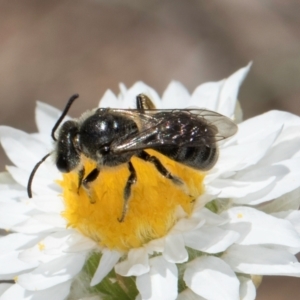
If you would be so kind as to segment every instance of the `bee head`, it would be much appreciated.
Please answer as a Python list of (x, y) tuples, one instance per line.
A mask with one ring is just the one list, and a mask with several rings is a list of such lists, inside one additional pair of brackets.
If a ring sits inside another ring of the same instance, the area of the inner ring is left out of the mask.
[[(70, 108), (73, 103), (79, 96), (78, 94), (75, 94), (70, 97), (61, 115), (57, 121), (52, 129), (51, 135), (52, 139), (56, 142), (56, 165), (58, 169), (62, 172), (69, 172), (77, 166), (80, 162), (80, 154), (76, 151), (75, 146), (72, 142), (76, 140), (77, 130), (77, 123), (74, 121), (68, 121), (63, 124), (59, 134), (59, 139), (56, 138), (55, 135), (57, 129), (61, 123), (68, 112)], [(51, 154), (51, 151), (41, 159), (34, 167), (30, 174), (27, 185), (27, 193), (29, 198), (32, 198), (32, 185), (33, 179), (39, 167)]]
[(57, 168), (60, 172), (67, 173), (73, 170), (79, 165), (80, 161), (80, 153), (77, 141), (78, 139), (78, 123), (75, 121), (67, 121), (60, 127), (59, 135), (56, 144), (56, 152), (55, 150), (56, 156), (55, 160)]

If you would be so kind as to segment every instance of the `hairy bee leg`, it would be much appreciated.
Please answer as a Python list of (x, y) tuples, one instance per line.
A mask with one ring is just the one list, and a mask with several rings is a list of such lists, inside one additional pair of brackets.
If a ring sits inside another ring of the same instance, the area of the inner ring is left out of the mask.
[(90, 189), (90, 183), (97, 179), (98, 175), (99, 175), (100, 171), (99, 169), (95, 168), (82, 180), (82, 185), (86, 190), (90, 199), (90, 203), (92, 204), (96, 203), (95, 202), (91, 196)]
[(82, 184), (83, 179), (85, 174), (85, 169), (83, 166), (83, 168), (79, 170), (78, 175), (78, 181), (77, 194), (79, 194), (79, 190)]
[(89, 189), (90, 185), (90, 183), (97, 179), (98, 176), (100, 172), (100, 170), (96, 168), (94, 169), (82, 180), (82, 186), (83, 184), (84, 188)]
[(128, 162), (128, 167), (130, 174), (127, 181), (126, 185), (124, 189), (124, 195), (123, 193), (124, 200), (122, 213), (121, 218), (117, 218), (119, 222), (123, 222), (127, 212), (128, 208), (128, 203), (131, 193), (131, 186), (137, 182), (137, 177), (136, 172), (131, 162)]
[(141, 151), (137, 156), (145, 161), (153, 163), (156, 168), (160, 174), (161, 174), (165, 177), (171, 180), (177, 185), (182, 185), (183, 183), (181, 179), (171, 174), (163, 165), (157, 157), (151, 155), (144, 151)]
[(137, 108), (140, 112), (144, 112), (145, 109), (155, 109), (155, 107), (153, 103), (150, 99), (149, 97), (144, 94), (139, 94), (136, 98)]

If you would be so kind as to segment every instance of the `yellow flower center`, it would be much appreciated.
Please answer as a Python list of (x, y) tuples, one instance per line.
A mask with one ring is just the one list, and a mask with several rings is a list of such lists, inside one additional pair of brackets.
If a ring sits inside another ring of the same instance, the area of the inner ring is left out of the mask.
[[(164, 236), (176, 222), (178, 207), (181, 206), (186, 213), (190, 216), (196, 198), (203, 193), (203, 184), (204, 174), (198, 171), (178, 163), (152, 150), (147, 150), (148, 154), (155, 155), (170, 172), (181, 179), (185, 184), (177, 185), (159, 173), (153, 164), (142, 160), (136, 157), (132, 157), (131, 161), (136, 171), (137, 181), (131, 187), (131, 195), (128, 202), (128, 207), (123, 222), (119, 221), (122, 215), (124, 203), (124, 189), (130, 173), (127, 164), (101, 169), (99, 176), (91, 184), (88, 190), (81, 186), (78, 190), (78, 173), (74, 171), (63, 175), (63, 180), (59, 183), (63, 189), (63, 196), (65, 204), (65, 211), (61, 214), (68, 222), (68, 226), (76, 229), (86, 236), (90, 237), (100, 245), (111, 249), (122, 250), (139, 247), (150, 240)], [(96, 163), (85, 158), (84, 164), (87, 174), (95, 168)]]

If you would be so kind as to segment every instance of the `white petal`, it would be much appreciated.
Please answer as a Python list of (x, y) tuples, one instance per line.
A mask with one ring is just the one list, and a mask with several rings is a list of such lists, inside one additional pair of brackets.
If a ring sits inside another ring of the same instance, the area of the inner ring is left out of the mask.
[(239, 282), (234, 273), (226, 263), (219, 258), (211, 256), (204, 256), (194, 260), (189, 263), (184, 275), (184, 280), (189, 288), (199, 295), (207, 299), (214, 300), (220, 300), (218, 299), (227, 300), (239, 300)]
[(194, 293), (191, 289), (188, 288), (186, 289), (178, 295), (177, 299), (175, 300), (206, 300), (206, 299)]
[(52, 226), (53, 225), (44, 224), (32, 218), (30, 218), (27, 220), (17, 225), (11, 227), (11, 230), (14, 231), (26, 234), (33, 234), (45, 232), (51, 232), (56, 229)]
[(199, 213), (195, 210), (192, 215), (191, 217), (187, 217), (177, 220), (179, 221), (175, 224), (170, 233), (175, 234), (176, 234), (188, 231), (202, 227), (205, 223), (205, 218), (203, 218), (201, 219), (200, 213)]
[(145, 245), (143, 246), (147, 249), (147, 253), (150, 254), (154, 254), (152, 253), (156, 252), (160, 253), (164, 251), (165, 243), (165, 239), (163, 238), (158, 238), (160, 239), (155, 239), (151, 241)]
[(142, 82), (137, 82), (127, 91), (124, 98), (123, 97), (122, 107), (119, 108), (123, 108), (125, 109), (129, 108), (133, 108), (132, 109), (136, 108), (136, 96), (142, 93), (148, 96), (155, 106), (157, 108), (161, 108), (162, 104), (160, 98), (154, 89), (153, 89)]
[(48, 262), (52, 261), (61, 256), (71, 252), (68, 246), (69, 246), (67, 242), (72, 232), (71, 230), (66, 230), (64, 231), (58, 231), (46, 236), (45, 238), (41, 238), (38, 243), (33, 246), (22, 251), (19, 255), (19, 257), (22, 261), (31, 263), (34, 262), (48, 263)]
[(4, 185), (4, 186), (8, 185), (12, 185), (16, 183), (15, 182), (8, 172), (3, 171), (5, 172), (0, 172), (0, 187)]
[(0, 256), (1, 274), (12, 274), (31, 269), (38, 266), (37, 262), (28, 263), (23, 261), (19, 259), (19, 255), (20, 251), (11, 251), (4, 254)]
[[(49, 193), (48, 194), (56, 196), (60, 189), (58, 185), (54, 183), (54, 180), (56, 180), (60, 178), (58, 176), (54, 177), (51, 176), (51, 172), (54, 168), (51, 170), (48, 169), (48, 174), (47, 178), (40, 176), (41, 172), (44, 168), (44, 164), (42, 164), (35, 176), (32, 187), (33, 193), (45, 194)], [(19, 168), (12, 166), (6, 166), (7, 170), (17, 183), (24, 187), (27, 187), (29, 175), (31, 170), (29, 171), (25, 171)]]
[(105, 276), (110, 272), (118, 261), (120, 259), (121, 255), (119, 252), (106, 249), (102, 250), (102, 254), (100, 262), (91, 281), (91, 286), (97, 285), (98, 283), (102, 281)]
[(10, 203), (18, 199), (27, 197), (27, 195), (23, 187), (22, 187), (17, 183), (14, 185), (8, 186), (5, 188), (3, 184), (0, 188), (0, 203)]
[(245, 276), (238, 276), (238, 278), (240, 281), (240, 299), (243, 300), (255, 300), (256, 296), (256, 288), (254, 284), (251, 279)]
[(299, 188), (285, 194), (280, 197), (275, 199), (275, 200), (262, 204), (258, 209), (264, 212), (269, 214), (283, 211), (294, 210), (298, 210), (300, 205), (300, 190)]
[(96, 242), (95, 242), (89, 238), (84, 236), (75, 230), (72, 230), (72, 233), (69, 238), (66, 242), (67, 246), (67, 249), (65, 249), (65, 252), (69, 252), (69, 253), (73, 252), (89, 251), (93, 249), (98, 248), (99, 250), (99, 247)]
[(148, 254), (146, 248), (141, 248), (131, 249), (128, 254), (128, 255), (127, 259), (119, 263), (115, 266), (115, 272), (123, 276), (138, 276), (145, 273), (149, 271), (149, 265)]
[(248, 73), (250, 69), (252, 63), (249, 63), (246, 67), (242, 68), (227, 78), (221, 90), (219, 97), (218, 112), (226, 116), (233, 117), (234, 115), (238, 92), (240, 87)]
[(54, 256), (52, 255), (50, 256), (45, 254), (42, 250), (43, 246), (42, 242), (36, 244), (32, 247), (24, 250), (20, 252), (18, 258), (24, 262), (29, 263), (45, 263), (53, 260), (59, 257), (59, 255)]
[(230, 222), (224, 226), (227, 229), (236, 231), (240, 233), (240, 239), (235, 242), (242, 245), (261, 244), (272, 244), (283, 245), (289, 247), (300, 247), (300, 237), (299, 235), (289, 221), (274, 217), (252, 208), (248, 207), (234, 207), (223, 213), (230, 218)]
[[(287, 127), (283, 127), (279, 136), (274, 144), (266, 156), (261, 162), (261, 164), (266, 165), (271, 165), (275, 163), (278, 163), (282, 161), (287, 160), (291, 158), (298, 157), (300, 156), (300, 138), (299, 136), (295, 137), (292, 141), (290, 140), (286, 140), (287, 136), (294, 128)], [(300, 124), (297, 128), (298, 133), (299, 132)]]
[(29, 174), (30, 173), (19, 168), (12, 166), (6, 166), (6, 169), (17, 183), (24, 187), (26, 187), (28, 182)]
[(13, 300), (11, 299), (18, 300), (31, 300), (32, 298), (32, 292), (29, 292), (24, 289), (19, 285), (18, 284), (14, 284), (1, 295), (0, 300)]
[(222, 229), (217, 227), (204, 227), (197, 230), (192, 231), (184, 233), (184, 239), (186, 246), (190, 247), (197, 250), (209, 253), (217, 253), (221, 252), (225, 250), (237, 240), (238, 240), (239, 236), (236, 232)]
[(54, 300), (52, 299), (58, 300), (62, 300), (66, 299), (70, 292), (71, 285), (72, 281), (67, 281), (60, 284), (54, 286), (48, 289), (46, 289), (41, 291), (33, 292), (33, 298), (32, 296), (31, 300), (39, 300), (41, 299), (46, 300)]
[[(7, 155), (12, 162), (21, 169), (31, 171), (39, 158), (42, 157), (50, 151), (39, 141), (28, 134), (22, 131), (8, 127), (4, 126), (0, 126), (0, 135), (1, 143)], [(19, 154), (22, 153), (22, 155)]]
[(119, 86), (120, 92), (118, 96), (118, 98), (120, 101), (124, 101), (123, 100), (125, 97), (128, 89), (127, 88), (125, 84), (123, 83), (119, 83)]
[(43, 246), (43, 252), (48, 255), (59, 255), (64, 253), (64, 251), (68, 249), (68, 246), (67, 241), (70, 237), (72, 233), (72, 232), (68, 230), (63, 230), (65, 231), (58, 231), (51, 234), (44, 238), (41, 242)]
[(189, 92), (187, 90), (181, 83), (176, 81), (172, 81), (168, 86), (164, 93), (163, 92), (162, 100), (163, 108), (168, 109), (176, 108), (177, 109), (182, 109), (187, 107), (189, 102), (190, 98)]
[(62, 112), (56, 108), (48, 104), (38, 101), (37, 102), (35, 113), (35, 118), (36, 122), (39, 132), (43, 134), (48, 136), (50, 140), (52, 129), (59, 118)]
[(58, 196), (54, 197), (50, 195), (46, 194), (47, 195), (38, 195), (34, 196), (31, 200), (37, 209), (38, 209), (44, 212), (54, 213), (58, 213), (62, 212), (65, 208), (65, 206), (62, 197)]
[(120, 106), (121, 102), (119, 101), (115, 95), (111, 90), (107, 90), (103, 96), (100, 101), (99, 107), (101, 107), (120, 108)]
[(220, 156), (214, 170), (214, 172), (218, 171), (219, 174), (226, 173), (233, 171), (238, 171), (246, 168), (255, 164), (264, 157), (278, 136), (281, 130), (273, 132), (264, 138), (256, 137), (255, 140), (240, 144), (233, 145), (225, 148), (220, 151)]
[(185, 247), (184, 241), (182, 235), (178, 234), (170, 234), (166, 236), (165, 241), (165, 248), (163, 253), (163, 257), (168, 261), (174, 263), (182, 263), (187, 261), (188, 259), (188, 253)]
[(290, 126), (297, 126), (299, 129), (300, 123), (300, 118), (297, 116), (287, 112), (277, 111), (270, 111), (263, 114), (249, 119), (239, 124), (239, 130), (238, 134), (239, 138), (239, 143), (246, 143), (250, 140), (254, 140), (258, 137), (262, 138), (270, 133), (282, 128), (284, 124), (283, 133), (282, 131), (283, 137), (277, 142), (284, 140), (285, 132), (286, 128)]
[[(204, 220), (205, 220), (205, 225), (216, 226), (222, 225), (228, 222), (228, 221), (225, 217), (214, 213), (205, 207), (199, 210), (195, 210), (192, 215), (192, 217), (197, 218)], [(201, 226), (197, 227), (200, 228)]]
[(247, 74), (250, 68), (250, 63), (249, 65), (239, 70), (229, 77), (228, 79), (217, 82), (211, 82), (203, 84), (196, 88), (192, 96), (191, 101), (188, 105), (196, 106), (218, 112), (229, 117), (233, 117), (237, 98), (238, 90), (240, 86)]
[(67, 227), (67, 221), (65, 218), (64, 219), (60, 213), (47, 213), (43, 214), (36, 214), (34, 215), (34, 219), (41, 222), (42, 223), (52, 225), (53, 227), (62, 228), (64, 228), (63, 229)]
[(19, 233), (11, 233), (11, 234), (4, 236), (0, 237), (0, 254), (5, 253), (22, 248), (23, 246), (30, 247), (30, 246), (35, 244), (38, 239), (39, 241), (40, 237), (36, 235), (26, 235)]
[(274, 249), (266, 246), (256, 245), (244, 246), (246, 245), (233, 245), (222, 255), (222, 259), (229, 264), (234, 271), (248, 274), (267, 275), (279, 275), (296, 276), (300, 276), (300, 265), (294, 255), (293, 255), (286, 251), (279, 249)]
[(32, 209), (31, 207), (25, 204), (16, 202), (6, 203), (0, 202), (0, 224), (1, 228), (10, 229), (14, 226), (29, 219), (29, 218), (26, 214), (33, 210)]
[[(0, 285), (0, 294), (1, 296), (7, 289), (8, 289), (14, 285), (15, 284), (3, 283), (3, 281)], [(0, 299), (1, 299), (1, 297), (0, 295)]]
[[(219, 193), (219, 198), (234, 198), (235, 202), (238, 203), (242, 202), (245, 203), (252, 203), (249, 199), (249, 195), (251, 195), (255, 192), (260, 191), (263, 189), (267, 189), (268, 187), (272, 188), (275, 184), (276, 176), (267, 176), (269, 177), (259, 180), (255, 181), (249, 180), (249, 181), (230, 179), (232, 178), (224, 179), (217, 179), (212, 182), (210, 186), (211, 191), (215, 193)], [(257, 172), (257, 176), (262, 176), (264, 175)], [(274, 183), (274, 185), (270, 184)]]
[(143, 300), (175, 300), (177, 296), (177, 287), (178, 273), (176, 265), (172, 263), (167, 262), (162, 256), (158, 256), (153, 258), (149, 262), (151, 267), (149, 272), (137, 277), (136, 280), (136, 285), (141, 295)]
[[(300, 237), (300, 212), (299, 210), (295, 211), (296, 210), (291, 210), (289, 211), (284, 211), (271, 214), (274, 216), (274, 217), (284, 219), (290, 222), (292, 225), (294, 229), (298, 234)], [(298, 247), (289, 247), (288, 250), (291, 253), (295, 255), (296, 254), (300, 252), (300, 248)]]
[(42, 300), (40, 299), (47, 300), (65, 300), (68, 295), (70, 290), (71, 282), (72, 281), (68, 281), (57, 285), (51, 288), (40, 291), (29, 291), (23, 288), (18, 284), (15, 284), (6, 291), (0, 298), (0, 300)]
[(80, 253), (81, 254), (71, 254), (62, 256), (58, 258), (47, 263), (42, 264), (30, 273), (19, 275), (17, 281), (23, 288), (33, 291), (46, 289), (67, 281), (71, 279), (78, 274), (81, 270), (84, 264), (86, 258), (84, 254)]
[[(298, 210), (296, 211), (287, 211), (284, 215), (284, 219), (290, 221), (293, 226), (298, 233), (299, 235), (300, 233), (300, 211)], [(275, 216), (277, 216), (276, 213)], [(280, 217), (279, 215), (278, 217)]]
[(263, 166), (252, 171), (247, 173), (242, 179), (249, 180), (255, 177), (260, 179), (265, 180), (271, 176), (276, 178), (274, 187), (271, 189), (266, 189), (258, 192), (249, 194), (244, 197), (240, 195), (233, 196), (235, 203), (255, 205), (277, 198), (285, 194), (294, 190), (300, 186), (299, 178), (300, 176), (300, 158), (291, 158), (293, 159), (286, 160), (268, 167)]
[(223, 81), (215, 82), (210, 82), (202, 84), (196, 88), (191, 97), (191, 99), (189, 103), (189, 106), (202, 108), (214, 111), (217, 111), (220, 91), (224, 85), (225, 81), (226, 80), (221, 80)]

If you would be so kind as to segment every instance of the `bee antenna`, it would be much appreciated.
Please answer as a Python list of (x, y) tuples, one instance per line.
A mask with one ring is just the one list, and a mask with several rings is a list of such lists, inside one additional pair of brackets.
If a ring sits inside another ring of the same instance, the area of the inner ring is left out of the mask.
[(61, 115), (55, 124), (52, 130), (51, 136), (54, 141), (58, 141), (57, 140), (55, 136), (55, 133), (58, 127), (68, 112), (70, 108), (73, 103), (79, 96), (79, 94), (73, 94), (69, 99)]
[(42, 163), (49, 157), (51, 153), (49, 153), (43, 157), (35, 166), (31, 172), (31, 173), (28, 180), (27, 189), (27, 193), (29, 198), (32, 198), (32, 189), (31, 189), (34, 176), (37, 170)]

